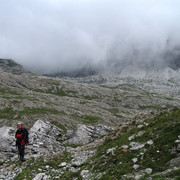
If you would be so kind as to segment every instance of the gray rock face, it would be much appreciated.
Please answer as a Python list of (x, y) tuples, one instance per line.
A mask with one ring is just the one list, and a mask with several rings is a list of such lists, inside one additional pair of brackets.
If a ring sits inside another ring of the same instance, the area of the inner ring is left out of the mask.
[(14, 61), (10, 59), (0, 59), (0, 68), (4, 70), (6, 72), (10, 72), (10, 73), (19, 75), (23, 73), (27, 73), (28, 72), (24, 70), (23, 66), (22, 66)]
[(106, 125), (98, 125), (94, 127), (95, 126), (88, 126), (79, 124), (77, 127), (77, 128), (71, 135), (67, 135), (71, 137), (64, 143), (76, 145), (82, 145), (87, 144), (93, 141), (97, 138), (110, 132), (113, 131), (113, 128), (105, 126)]
[(14, 144), (15, 136), (15, 130), (11, 127), (3, 127), (1, 128), (0, 129), (0, 151), (9, 152), (11, 152), (14, 148), (15, 142)]
[(168, 163), (170, 167), (180, 167), (180, 157), (176, 157), (178, 158), (173, 159), (169, 162)]
[[(32, 156), (36, 157), (44, 155), (48, 155), (50, 153), (59, 153), (64, 152), (65, 148), (62, 144), (63, 139), (68, 138), (69, 138), (66, 142), (66, 143), (77, 144), (75, 145), (82, 144), (86, 144), (93, 141), (95, 139), (113, 130), (112, 128), (102, 125), (92, 126), (78, 125), (77, 130), (72, 133), (62, 136), (62, 130), (59, 128), (53, 125), (49, 122), (45, 122), (41, 120), (37, 120), (33, 126), (29, 131), (29, 143), (26, 147), (26, 158), (32, 157)], [(18, 154), (13, 152), (17, 152), (15, 145), (15, 129), (11, 127), (3, 127), (1, 128), (0, 129), (0, 152), (1, 152), (0, 156), (2, 161), (6, 160), (8, 157), (12, 157)], [(84, 157), (88, 156), (86, 152), (84, 156), (83, 154), (83, 159), (87, 159)]]
[(74, 81), (82, 83), (98, 84), (102, 83), (110, 85), (115, 85), (124, 84), (128, 83), (133, 85), (136, 84), (136, 86), (142, 87), (148, 90), (154, 91), (162, 93), (174, 94), (178, 94), (179, 90), (179, 85), (180, 69), (174, 70), (171, 68), (167, 68), (159, 70), (152, 69), (149, 71), (141, 69), (136, 68), (132, 68), (131, 66), (129, 67), (124, 69), (120, 74), (102, 75), (91, 76), (84, 78), (78, 78), (74, 79)]
[(83, 180), (86, 180), (90, 178), (91, 174), (89, 171), (90, 170), (82, 170), (80, 174), (81, 175)]
[(87, 161), (87, 159), (93, 156), (94, 155), (94, 151), (81, 151), (77, 152), (74, 152), (73, 157), (73, 159), (71, 161), (72, 166), (78, 167), (79, 166), (80, 166)]
[(148, 174), (151, 174), (152, 173), (152, 169), (150, 168), (148, 168), (144, 171)]
[(60, 152), (64, 150), (64, 147), (62, 147), (60, 142), (62, 135), (62, 130), (48, 122), (43, 122), (42, 120), (38, 120), (29, 131), (29, 142), (30, 146), (28, 147), (31, 153), (40, 155), (45, 154), (49, 152)]
[(45, 175), (45, 173), (39, 173), (40, 174), (37, 174), (35, 178), (32, 179), (34, 180), (43, 180), (43, 178)]
[[(34, 155), (39, 156), (51, 153), (61, 152), (65, 150), (65, 148), (61, 145), (62, 131), (57, 127), (48, 122), (43, 122), (42, 120), (38, 120), (30, 130), (29, 133), (29, 145), (26, 146), (26, 157), (30, 157)], [(17, 155), (17, 150), (15, 144), (15, 129), (11, 127), (7, 127), (3, 126), (5, 127), (0, 128), (0, 157), (1, 161), (4, 161)]]
[(7, 157), (11, 157), (14, 156), (13, 153), (14, 152), (16, 151), (15, 144), (15, 132), (14, 128), (10, 127), (5, 127), (5, 126), (1, 128), (0, 129), (0, 153), (1, 151), (0, 156), (0, 158), (2, 161), (6, 159)]
[(137, 142), (131, 142), (130, 145), (131, 146), (130, 150), (138, 150), (144, 148), (145, 145), (143, 144), (141, 144)]

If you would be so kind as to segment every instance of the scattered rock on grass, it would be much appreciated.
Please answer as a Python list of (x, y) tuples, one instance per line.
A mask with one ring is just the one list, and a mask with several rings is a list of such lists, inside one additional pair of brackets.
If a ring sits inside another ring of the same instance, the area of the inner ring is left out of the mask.
[(150, 174), (152, 173), (152, 169), (151, 168), (147, 168), (145, 171), (145, 173)]

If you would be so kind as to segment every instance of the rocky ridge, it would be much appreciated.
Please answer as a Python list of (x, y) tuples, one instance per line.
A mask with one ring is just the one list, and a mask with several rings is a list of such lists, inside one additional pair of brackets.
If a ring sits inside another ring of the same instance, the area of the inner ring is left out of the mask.
[(0, 59), (0, 69), (1, 69), (6, 72), (18, 75), (20, 75), (24, 73), (31, 73), (27, 71), (23, 68), (23, 66), (10, 59)]

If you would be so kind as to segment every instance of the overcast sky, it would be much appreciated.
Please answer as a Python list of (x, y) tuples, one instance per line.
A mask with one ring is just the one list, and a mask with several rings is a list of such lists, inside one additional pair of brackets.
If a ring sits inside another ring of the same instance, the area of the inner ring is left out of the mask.
[[(0, 0), (0, 58), (9, 58), (14, 60), (31, 70), (47, 73), (75, 69), (84, 65), (89, 64), (99, 66), (103, 64), (110, 66), (114, 63), (121, 62), (126, 63), (130, 62), (153, 61), (159, 61), (154, 57), (165, 50), (168, 44), (175, 48), (180, 42), (180, 0)], [(134, 53), (138, 54), (134, 59)], [(159, 60), (161, 63), (163, 60)]]

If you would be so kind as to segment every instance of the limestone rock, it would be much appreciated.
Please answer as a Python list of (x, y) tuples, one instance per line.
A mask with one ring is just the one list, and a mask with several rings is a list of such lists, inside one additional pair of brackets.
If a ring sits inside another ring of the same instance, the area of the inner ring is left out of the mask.
[(90, 170), (82, 170), (80, 174), (81, 175), (83, 180), (85, 180), (89, 179), (89, 178), (91, 175), (89, 171)]
[(142, 125), (138, 125), (138, 129), (139, 127), (140, 129), (144, 126)]
[(80, 151), (78, 152), (79, 151), (75, 152), (74, 151), (73, 158), (71, 161), (72, 166), (77, 167), (81, 166), (81, 165), (87, 161), (87, 159), (88, 159), (94, 155), (94, 151)]
[(1, 128), (0, 129), (0, 151), (9, 152), (10, 152), (14, 151), (15, 147), (15, 132), (14, 128), (10, 127), (5, 127), (5, 126)]
[(14, 152), (16, 152), (15, 139), (15, 129), (11, 127), (7, 127), (3, 126), (5, 127), (0, 128), (0, 153), (1, 151), (0, 156), (0, 160), (3, 161), (14, 156)]
[(126, 149), (128, 149), (128, 145), (122, 145), (121, 148)]
[(136, 179), (134, 180), (138, 180), (143, 178), (144, 176), (144, 174), (136, 174), (134, 178)]
[(14, 61), (10, 59), (0, 59), (0, 68), (4, 70), (6, 72), (7, 72), (20, 75), (20, 74), (25, 73), (29, 73), (23, 68), (24, 67)]
[[(103, 125), (91, 126), (90, 125), (88, 126), (80, 124), (76, 127), (78, 128), (74, 131), (75, 132), (71, 134), (71, 138), (66, 141), (65, 143), (70, 144), (78, 145), (82, 145), (87, 144), (93, 141), (97, 138), (110, 132), (114, 129), (113, 128)], [(69, 137), (69, 134), (68, 135)]]
[(40, 173), (36, 175), (35, 178), (31, 179), (34, 180), (43, 180), (43, 178), (45, 175), (45, 173)]
[(135, 138), (135, 134), (134, 134), (128, 138), (129, 141), (133, 140)]
[(148, 141), (147, 142), (148, 145), (153, 145), (155, 143), (151, 140), (150, 140)]
[(169, 164), (169, 167), (180, 167), (180, 157), (176, 157), (178, 158), (175, 158), (168, 162), (167, 164)]
[(59, 137), (60, 139), (62, 136), (62, 130), (57, 127), (53, 125), (49, 122), (45, 122), (41, 120), (37, 120), (36, 122), (30, 130), (29, 133), (29, 142), (30, 146), (28, 146), (28, 147), (32, 154), (33, 153), (41, 155), (50, 153), (55, 152), (60, 152), (64, 151), (65, 148), (63, 147), (59, 141)]
[(131, 146), (130, 150), (136, 150), (141, 149), (146, 145), (142, 144), (141, 144), (137, 142), (131, 142), (130, 145)]
[(145, 171), (145, 173), (150, 174), (152, 173), (152, 169), (151, 168), (147, 168)]
[(60, 165), (57, 166), (61, 168), (63, 167), (66, 167), (67, 165), (67, 163), (66, 162), (62, 162)]
[(114, 151), (115, 151), (117, 147), (112, 148), (108, 149), (107, 148), (106, 154), (108, 154), (112, 153), (112, 155), (114, 155)]
[(139, 160), (136, 158), (134, 158), (131, 160), (135, 163)]
[(140, 166), (136, 164), (134, 164), (133, 167), (136, 171)]
[(178, 144), (177, 149), (178, 152), (180, 152), (180, 144)]
[(174, 142), (176, 143), (180, 143), (180, 140), (179, 139)]

